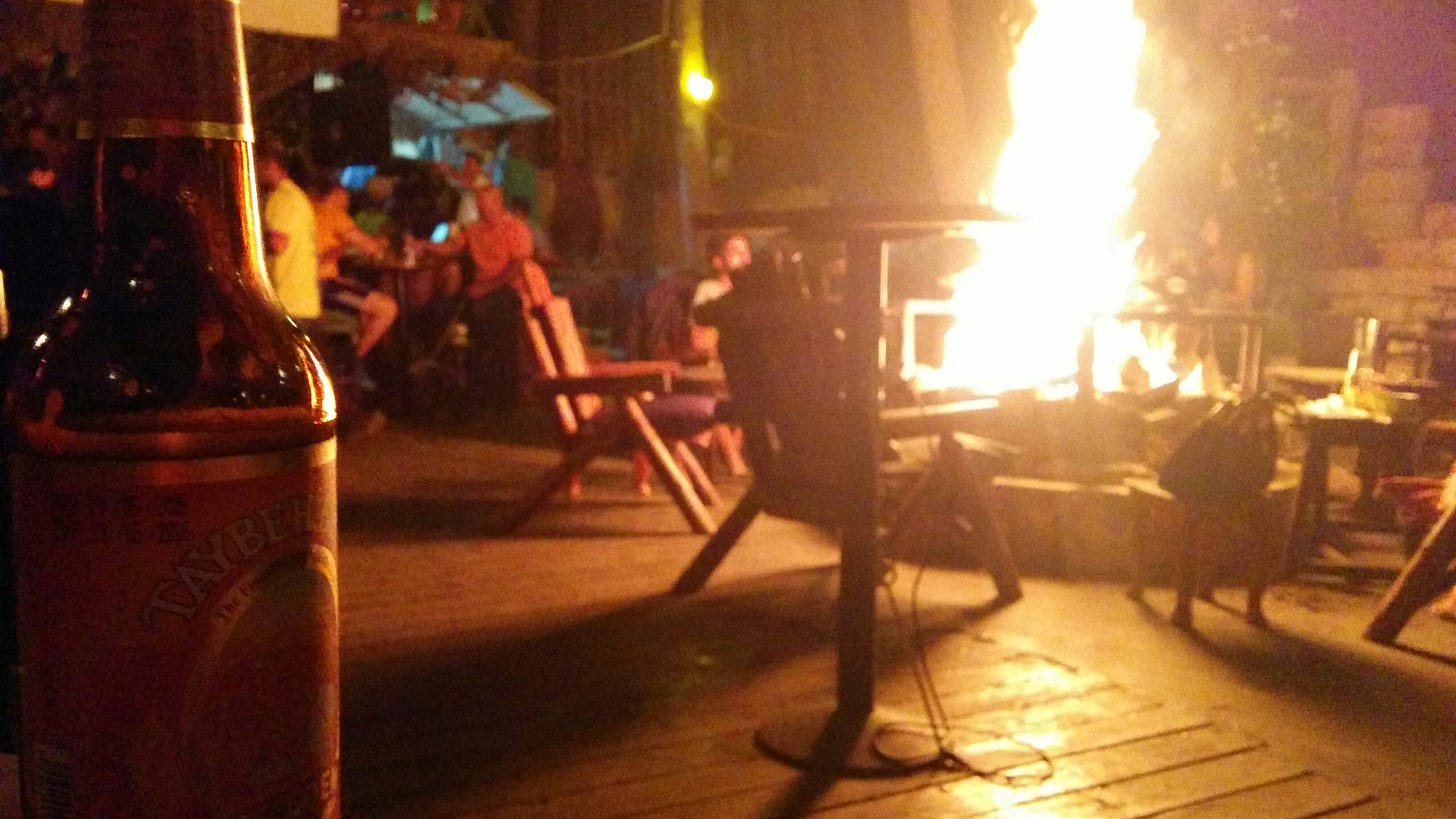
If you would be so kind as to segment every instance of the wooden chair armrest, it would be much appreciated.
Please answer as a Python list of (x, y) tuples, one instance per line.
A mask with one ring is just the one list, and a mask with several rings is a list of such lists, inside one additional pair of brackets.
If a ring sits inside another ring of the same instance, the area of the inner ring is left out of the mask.
[(630, 360), (626, 361), (610, 361), (593, 363), (590, 367), (589, 375), (607, 378), (649, 377), (670, 378), (681, 372), (681, 366), (678, 362), (669, 360)]
[(629, 361), (625, 362), (607, 362), (592, 366), (587, 373), (579, 375), (564, 375), (552, 377), (537, 377), (532, 386), (540, 394), (548, 396), (590, 394), (615, 395), (627, 395), (648, 392), (665, 392), (671, 389), (673, 376), (677, 370), (676, 362), (644, 361)]

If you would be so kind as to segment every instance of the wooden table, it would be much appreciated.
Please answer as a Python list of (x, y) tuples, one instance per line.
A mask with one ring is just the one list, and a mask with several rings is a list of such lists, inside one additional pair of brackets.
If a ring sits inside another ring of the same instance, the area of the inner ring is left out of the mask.
[(1421, 429), (1421, 422), (1413, 419), (1403, 420), (1357, 411), (1306, 411), (1301, 412), (1300, 422), (1306, 433), (1308, 442), (1302, 466), (1294, 521), (1286, 553), (1286, 570), (1290, 573), (1314, 571), (1339, 574), (1349, 577), (1390, 577), (1394, 575), (1387, 567), (1374, 567), (1318, 559), (1321, 549), (1339, 540), (1339, 530), (1327, 518), (1330, 449), (1343, 446), (1353, 447), (1358, 451), (1357, 465), (1361, 486), (1355, 505), (1356, 510), (1369, 508), (1374, 502), (1374, 484), (1381, 474), (1410, 474), (1413, 442)]
[[(444, 260), (426, 254), (420, 261), (413, 261), (397, 256), (374, 258), (355, 255), (343, 257), (340, 262), (342, 273), (391, 295), (398, 305), (398, 313), (392, 329), (398, 341), (396, 363), (401, 378), (406, 378), (416, 363), (410, 336), (410, 312), (415, 300), (411, 297), (413, 281), (422, 277), (434, 278)], [(402, 384), (399, 400), (402, 405), (400, 409), (408, 413), (412, 410), (410, 390), (406, 384)], [(433, 284), (429, 290), (431, 298), (435, 295)]]
[(1323, 367), (1292, 365), (1276, 365), (1265, 368), (1265, 378), (1273, 389), (1287, 391), (1307, 399), (1315, 399), (1339, 392), (1344, 382), (1347, 370), (1343, 367)]

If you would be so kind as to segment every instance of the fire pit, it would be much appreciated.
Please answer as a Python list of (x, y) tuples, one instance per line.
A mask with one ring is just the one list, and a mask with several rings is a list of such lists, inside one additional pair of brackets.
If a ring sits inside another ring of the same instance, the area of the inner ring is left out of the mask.
[[(974, 263), (950, 276), (953, 291), (945, 301), (907, 300), (900, 312), (900, 377), (921, 402), (962, 395), (998, 397), (1000, 406), (983, 414), (972, 431), (1019, 448), (1022, 453), (995, 483), (993, 500), (1020, 564), (1028, 570), (1082, 577), (1127, 577), (1131, 570), (1133, 519), (1128, 481), (1154, 479), (1156, 469), (1220, 395), (1259, 389), (1262, 315), (1250, 311), (1197, 309), (1188, 288), (1166, 287), (1172, 265), (1151, 263), (1141, 251), (1143, 237), (1128, 222), (1138, 176), (1160, 134), (1152, 115), (1139, 105), (1139, 73), (1146, 31), (1133, 3), (1044, 2), (1019, 38), (1008, 84), (1013, 126), (999, 158), (989, 200), (1003, 220), (965, 225), (959, 236), (974, 243)], [(942, 329), (930, 363), (913, 348), (929, 335), (916, 322), (935, 314)], [(1160, 294), (1180, 294), (1180, 304), (1160, 302)], [(1219, 305), (1243, 304), (1226, 293)]]
[[(1078, 354), (1078, 371), (1040, 389), (1018, 389), (997, 394), (997, 406), (982, 413), (965, 430), (1016, 447), (1020, 452), (994, 482), (992, 499), (1004, 533), (1024, 571), (1072, 577), (1129, 580), (1133, 572), (1133, 540), (1140, 511), (1132, 499), (1132, 484), (1155, 485), (1156, 469), (1218, 400), (1212, 393), (1253, 393), (1259, 384), (1262, 313), (1239, 311), (1144, 310), (1123, 312), (1118, 321), (1191, 326), (1204, 333), (1218, 331), (1238, 340), (1240, 353), (1231, 380), (1197, 366), (1191, 376), (1153, 388), (1137, 378), (1143, 368), (1115, 360), (1103, 369), (1133, 373), (1133, 382), (1114, 390), (1097, 391), (1092, 370), (1098, 351), (1087, 345)], [(941, 368), (945, 351), (938, 345), (921, 345), (927, 334), (917, 325), (927, 317), (942, 330), (951, 309), (947, 302), (912, 300), (903, 304), (897, 347), (904, 390), (919, 404), (933, 404), (967, 397), (964, 391), (946, 387)], [(1165, 543), (1152, 543), (1152, 554), (1166, 553)]]

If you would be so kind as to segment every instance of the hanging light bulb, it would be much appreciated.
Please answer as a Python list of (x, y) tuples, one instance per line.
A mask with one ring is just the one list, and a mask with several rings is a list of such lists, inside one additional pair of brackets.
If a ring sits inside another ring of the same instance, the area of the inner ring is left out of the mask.
[(693, 70), (685, 78), (685, 89), (689, 97), (699, 103), (706, 103), (712, 98), (715, 88), (714, 82), (700, 71)]

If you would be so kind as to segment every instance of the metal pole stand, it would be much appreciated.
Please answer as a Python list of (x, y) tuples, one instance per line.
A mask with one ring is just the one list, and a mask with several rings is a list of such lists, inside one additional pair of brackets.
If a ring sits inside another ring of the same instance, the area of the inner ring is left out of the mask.
[(913, 722), (874, 706), (874, 638), (878, 553), (881, 379), (884, 361), (883, 325), (887, 290), (887, 239), (922, 235), (997, 216), (985, 208), (929, 209), (916, 212), (895, 209), (717, 216), (698, 221), (701, 228), (785, 227), (845, 238), (846, 276), (845, 375), (849, 422), (843, 436), (850, 453), (841, 542), (842, 548), (838, 614), (838, 659), (835, 702), (794, 709), (769, 721), (756, 732), (757, 744), (765, 753), (781, 761), (811, 771), (863, 776), (907, 775), (941, 758), (933, 738), (914, 732), (886, 731), (887, 727)]
[(846, 380), (850, 423), (844, 434), (851, 452), (843, 531), (838, 616), (838, 663), (836, 703), (792, 711), (760, 728), (755, 737), (760, 747), (771, 756), (799, 767), (865, 776), (887, 776), (907, 773), (939, 758), (938, 750), (930, 737), (924, 737), (925, 748), (915, 748), (910, 734), (895, 734), (913, 745), (891, 751), (878, 743), (888, 725), (909, 721), (873, 707), (875, 599), (878, 562), (879, 415), (883, 348), (882, 324), (886, 295), (886, 242), (872, 231), (852, 231), (846, 238), (847, 267), (846, 302)]

